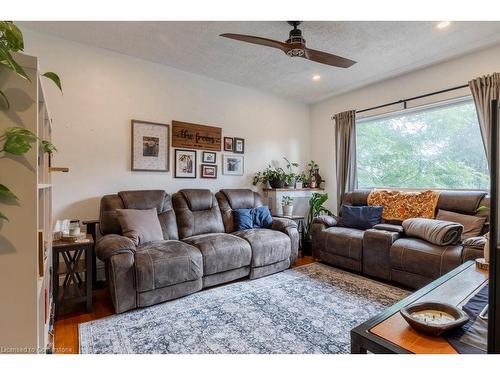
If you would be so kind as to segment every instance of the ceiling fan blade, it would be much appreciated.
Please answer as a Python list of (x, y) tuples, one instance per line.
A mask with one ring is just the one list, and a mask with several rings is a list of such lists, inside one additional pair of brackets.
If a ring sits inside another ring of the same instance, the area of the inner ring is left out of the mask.
[(357, 62), (352, 60), (335, 55), (320, 51), (307, 48), (305, 48), (305, 55), (301, 56), (312, 61), (343, 68), (349, 68)]
[(277, 41), (270, 39), (253, 36), (248, 35), (238, 34), (224, 33), (226, 34), (220, 34), (220, 36), (241, 41), (254, 44), (261, 45), (265, 46), (279, 49), (285, 52), (289, 49), (289, 46), (285, 43)]

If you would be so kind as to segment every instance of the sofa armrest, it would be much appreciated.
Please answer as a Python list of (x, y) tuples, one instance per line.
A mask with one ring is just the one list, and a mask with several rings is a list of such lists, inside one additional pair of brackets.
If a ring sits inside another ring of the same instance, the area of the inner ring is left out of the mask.
[(462, 243), (465, 247), (474, 248), (483, 250), (486, 242), (486, 238), (483, 236), (479, 236), (475, 237), (470, 237), (463, 240)]
[(484, 247), (487, 239), (483, 236), (479, 236), (477, 237), (471, 237), (466, 239), (462, 241), (463, 248), (462, 257), (462, 262), (465, 262), (469, 260), (473, 260), (484, 257)]
[(314, 218), (313, 221), (313, 225), (314, 223), (318, 224), (322, 224), (326, 227), (332, 227), (337, 225), (338, 221), (339, 220), (335, 217), (326, 215), (321, 215), (319, 216)]
[(402, 226), (401, 225), (387, 224), (376, 224), (372, 229), (380, 230), (397, 233), (402, 234), (404, 234), (404, 230)]
[(363, 257), (362, 255), (363, 272), (370, 276), (376, 277), (387, 280), (390, 280), (391, 276), (390, 255), (390, 249), (394, 242), (400, 238), (402, 234), (398, 232), (387, 230), (381, 230), (375, 227), (365, 231), (363, 237)]
[(299, 236), (298, 227), (296, 222), (290, 219), (273, 217), (273, 222), (271, 228), (273, 230), (279, 231), (289, 236), (291, 240), (291, 246), (290, 265), (292, 265), (296, 260), (298, 256), (299, 240)]
[(136, 247), (132, 240), (127, 237), (115, 234), (109, 234), (104, 236), (97, 241), (95, 248), (97, 257), (102, 261), (106, 261), (114, 255), (126, 253), (134, 254), (136, 250)]

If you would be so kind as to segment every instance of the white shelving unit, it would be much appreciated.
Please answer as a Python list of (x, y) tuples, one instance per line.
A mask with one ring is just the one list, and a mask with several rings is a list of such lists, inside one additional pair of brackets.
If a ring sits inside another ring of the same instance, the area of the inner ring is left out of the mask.
[[(0, 201), (0, 209), (10, 220), (0, 223), (0, 298), (2, 305), (0, 312), (0, 346), (6, 348), (15, 353), (49, 353), (53, 347), (53, 337), (52, 333), (53, 321), (52, 280), (52, 188), (48, 155), (40, 153), (40, 140), (24, 155), (14, 156), (4, 153), (0, 159), (0, 184), (4, 184), (18, 196), (18, 204), (5, 204)], [(9, 109), (2, 108), (0, 112), (0, 135), (7, 128), (17, 126), (23, 127), (35, 133), (39, 139), (51, 141), (52, 121), (47, 105), (36, 57), (18, 54), (15, 59), (25, 70), (31, 81), (31, 83), (4, 69), (0, 72), (2, 89), (9, 99), (11, 105)]]

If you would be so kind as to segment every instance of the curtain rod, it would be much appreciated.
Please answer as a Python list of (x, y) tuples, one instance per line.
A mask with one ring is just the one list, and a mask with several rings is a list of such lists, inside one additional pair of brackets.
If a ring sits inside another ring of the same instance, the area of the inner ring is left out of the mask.
[[(403, 104), (405, 109), (407, 109), (407, 102), (427, 97), (444, 93), (456, 90), (465, 88), (470, 86), (467, 84), (449, 88), (433, 92), (404, 99), (384, 104), (356, 111), (357, 114), (374, 110), (398, 104)], [(334, 116), (331, 118), (334, 119)]]
[(408, 108), (407, 107), (406, 104), (407, 102), (427, 97), (444, 93), (468, 87), (468, 84), (458, 86), (454, 87), (433, 92), (417, 96), (412, 97), (389, 103), (356, 111), (356, 113), (361, 113), (390, 106), (398, 104), (404, 104), (404, 109)]

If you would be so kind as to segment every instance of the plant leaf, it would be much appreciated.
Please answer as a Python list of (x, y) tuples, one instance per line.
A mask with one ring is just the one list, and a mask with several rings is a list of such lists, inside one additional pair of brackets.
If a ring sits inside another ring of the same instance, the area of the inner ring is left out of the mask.
[(5, 130), (5, 134), (7, 137), (14, 136), (22, 136), (24, 137), (31, 142), (37, 141), (37, 137), (34, 133), (27, 129), (20, 127), (10, 127)]
[(62, 93), (62, 87), (61, 82), (59, 77), (56, 73), (52, 72), (47, 72), (42, 75), (43, 76), (53, 81), (55, 84), (60, 90)]
[(2, 184), (0, 184), (0, 198), (5, 199), (13, 199), (17, 200), (18, 198), (13, 192), (4, 185)]
[(8, 216), (5, 216), (1, 211), (0, 213), (0, 219), (2, 219), (8, 221), (10, 220), (6, 217)]
[(0, 64), (4, 65), (4, 66), (13, 71), (21, 77), (29, 81), (31, 81), (27, 74), (21, 66), (15, 61), (10, 52), (3, 44), (0, 44)]
[(0, 90), (0, 96), (2, 99), (5, 105), (5, 109), (9, 109), (10, 107), (10, 103), (8, 99), (2, 90)]
[(0, 21), (0, 31), (1, 35), (0, 40), (5, 45), (12, 51), (15, 52), (22, 51), (24, 48), (24, 42), (22, 33), (20, 29), (11, 21)]
[(51, 154), (55, 151), (57, 151), (57, 149), (51, 142), (44, 140), (42, 140), (40, 145), (40, 149), (42, 153), (46, 153)]
[(5, 142), (3, 150), (14, 155), (20, 155), (24, 154), (30, 150), (31, 146), (27, 138), (21, 135), (11, 135), (13, 136), (8, 136)]

